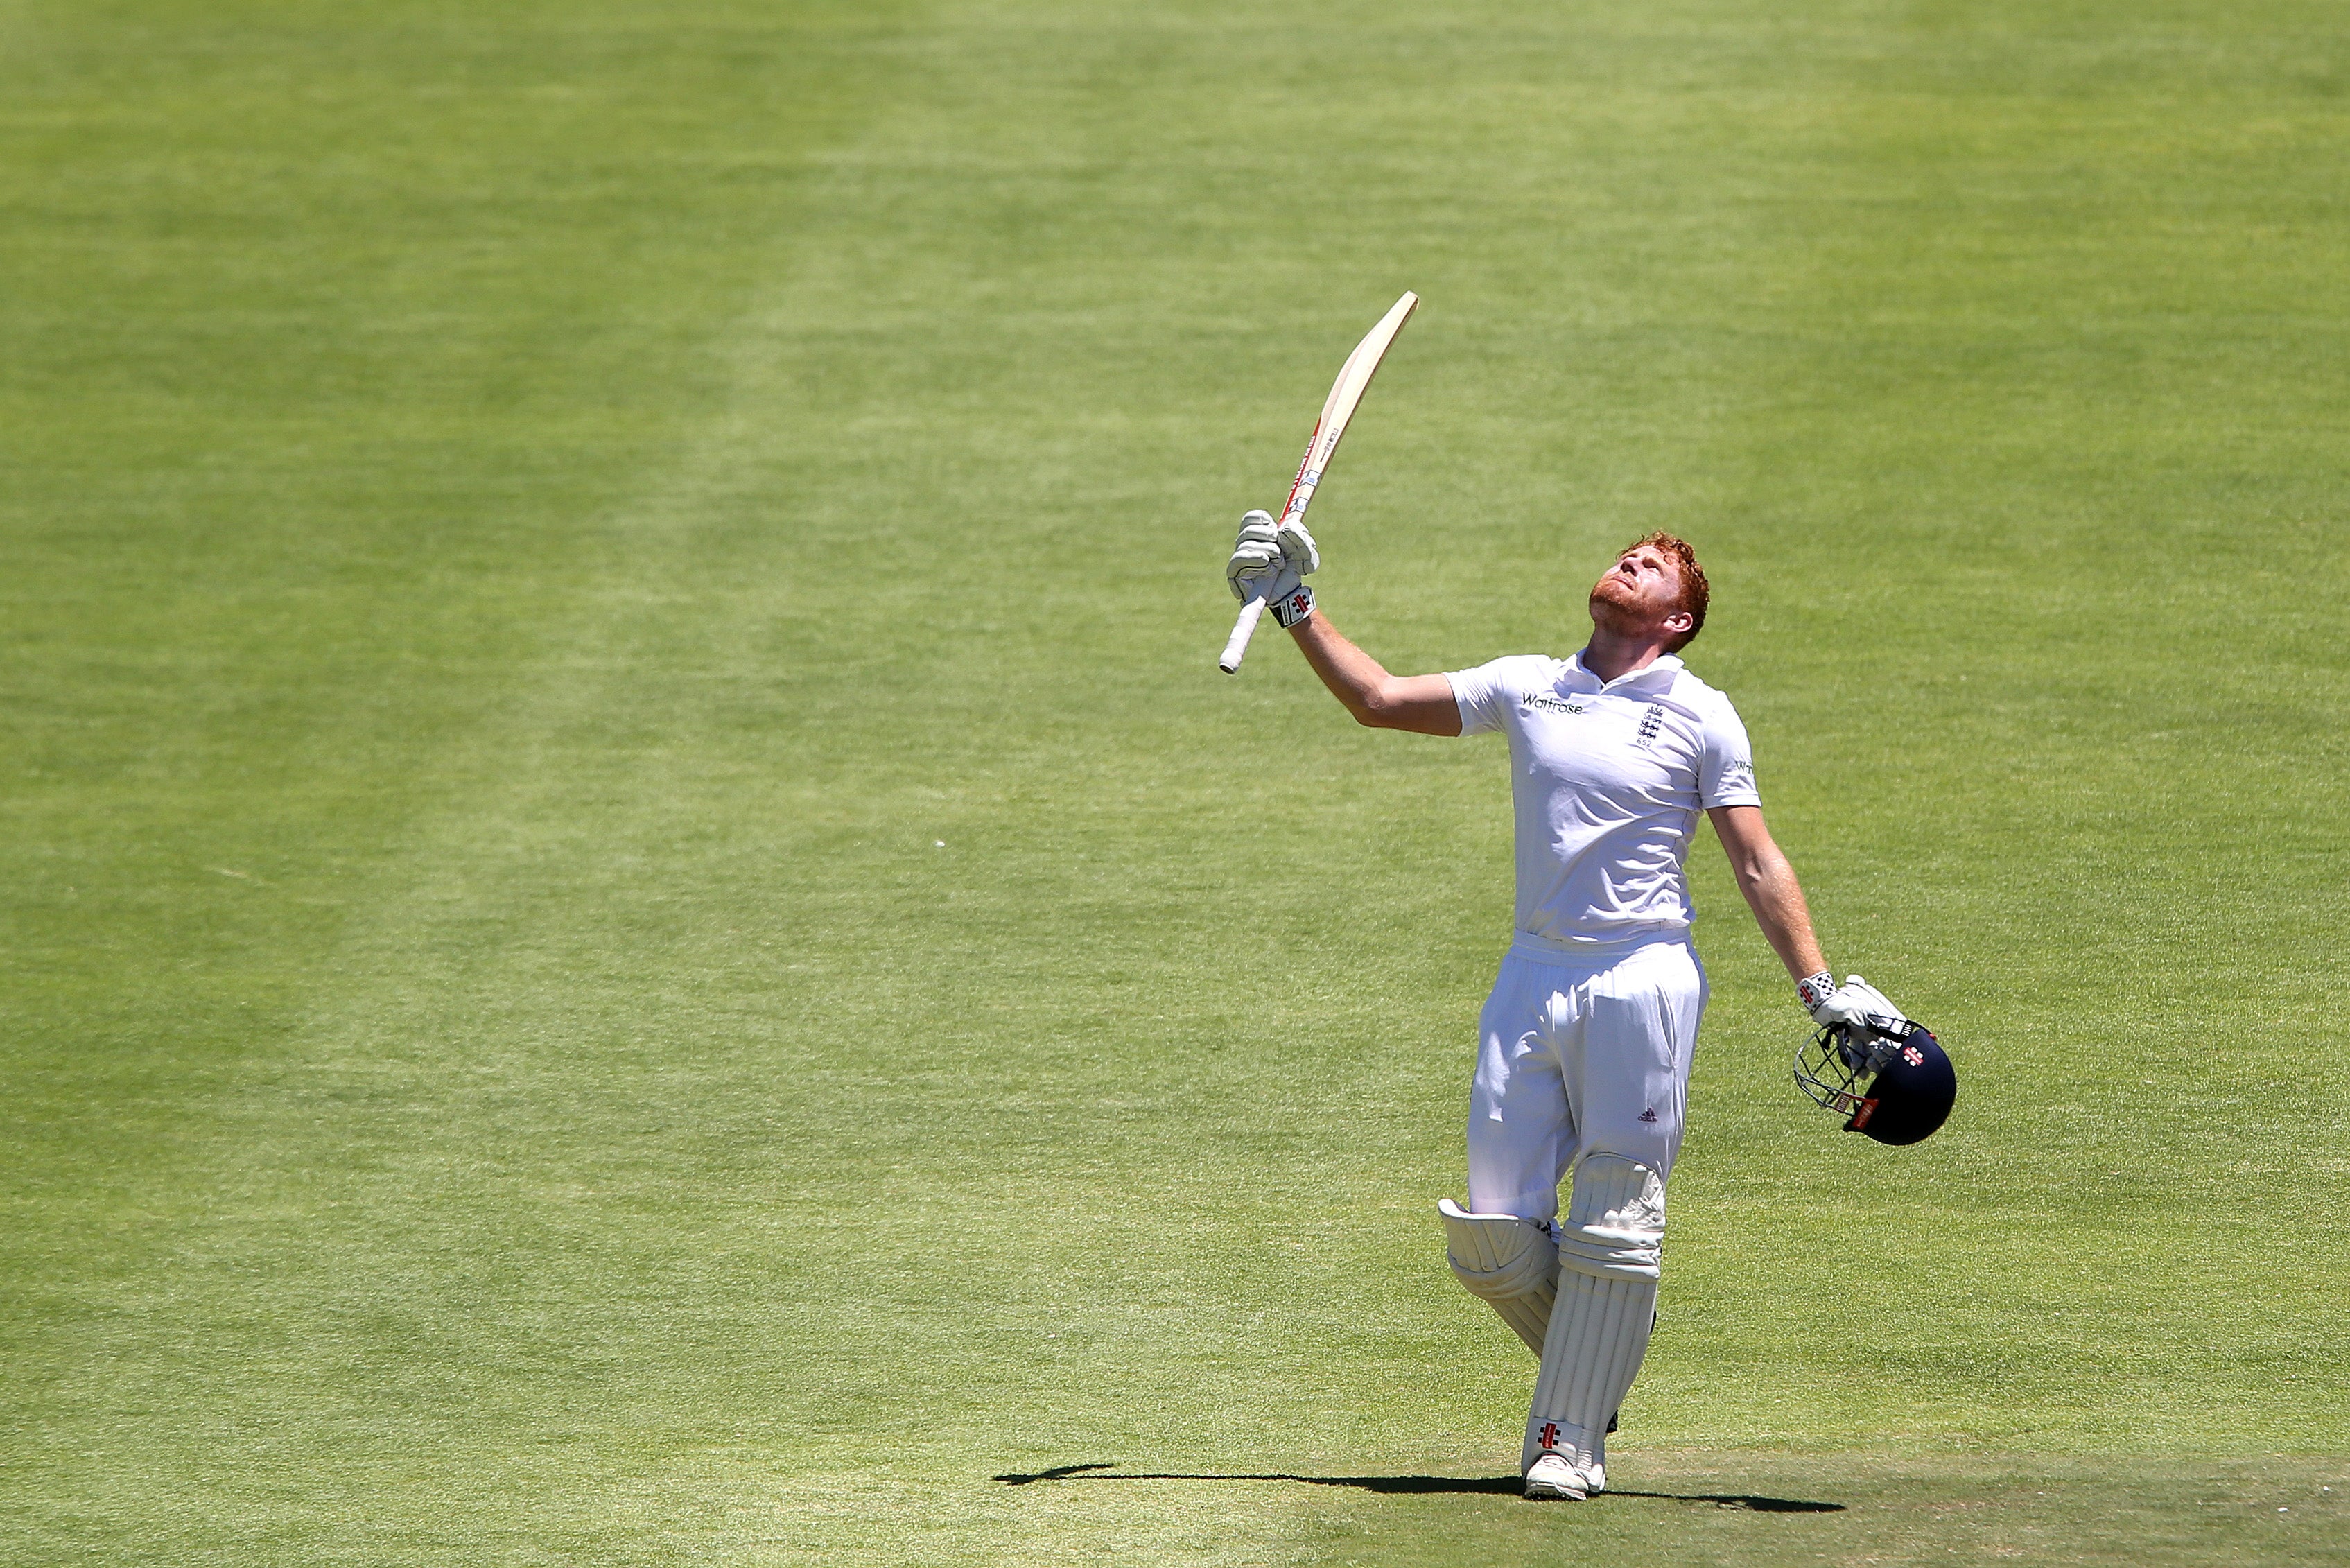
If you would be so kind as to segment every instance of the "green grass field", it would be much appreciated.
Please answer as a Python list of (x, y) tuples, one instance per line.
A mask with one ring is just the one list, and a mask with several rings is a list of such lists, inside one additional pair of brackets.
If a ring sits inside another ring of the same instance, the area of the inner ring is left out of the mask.
[[(2350, 1089), (2335, 980), (2349, 931), (2350, 16), (2319, 0), (1659, 0), (1652, 5), (533, 3), (0, 3), (0, 1558), (18, 1564), (2340, 1563), (2350, 1559)], [(1582, 591), (1617, 544), (1657, 525), (1697, 541), (1717, 588), (1691, 666), (1736, 698), (1829, 950), (1942, 1031), (1963, 1080), (1950, 1129), (1906, 1152), (1842, 1136), (1785, 1079), (1803, 1020), (1708, 843), (1695, 857), (1713, 984), (1654, 1346), (1597, 1501), (1537, 1508), (1511, 1495), (1530, 1360), (1446, 1272), (1433, 1201), (1456, 1193), (1473, 1018), (1509, 927), (1507, 774), (1500, 746), (1359, 732), (1270, 629), (1236, 680), (1211, 666), (1232, 608), (1219, 574), (1240, 511), (1277, 502), (1338, 358), (1402, 287), (1423, 295), (1315, 510), (1333, 619), (1399, 670), (1579, 646)]]

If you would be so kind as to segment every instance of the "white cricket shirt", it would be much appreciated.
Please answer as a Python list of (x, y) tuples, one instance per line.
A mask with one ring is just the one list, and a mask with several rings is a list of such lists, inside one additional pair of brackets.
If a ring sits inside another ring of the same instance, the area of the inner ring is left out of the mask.
[(1591, 946), (1684, 933), (1693, 919), (1683, 865), (1701, 809), (1758, 805), (1749, 738), (1729, 699), (1687, 671), (1679, 657), (1663, 656), (1646, 668), (1604, 683), (1586, 669), (1575, 657), (1513, 656), (1449, 675), (1465, 735), (1500, 729), (1508, 736), (1513, 767), (1515, 832), (1517, 946), (1540, 950), (1589, 951)]

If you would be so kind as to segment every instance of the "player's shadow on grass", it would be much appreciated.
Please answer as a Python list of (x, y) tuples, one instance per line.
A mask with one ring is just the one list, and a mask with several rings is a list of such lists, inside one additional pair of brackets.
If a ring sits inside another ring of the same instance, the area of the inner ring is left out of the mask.
[[(1284, 1473), (1137, 1472), (1097, 1473), (1113, 1470), (1116, 1460), (1055, 1467), (1034, 1473), (1003, 1473), (992, 1478), (1007, 1485), (1019, 1486), (1045, 1481), (1280, 1481), (1318, 1486), (1352, 1488), (1387, 1495), (1466, 1494), (1521, 1495), (1524, 1481), (1517, 1476), (1492, 1478), (1454, 1478), (1426, 1476), (1312, 1476)], [(1767, 1512), (1826, 1513), (1845, 1511), (1845, 1504), (1743, 1494), (1683, 1494), (1609, 1489), (1602, 1497), (1664, 1501)]]

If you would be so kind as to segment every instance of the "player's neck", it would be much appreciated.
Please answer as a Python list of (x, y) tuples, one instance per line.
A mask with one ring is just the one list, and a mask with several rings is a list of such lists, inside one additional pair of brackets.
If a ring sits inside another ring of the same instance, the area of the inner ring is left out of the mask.
[(1662, 637), (1634, 639), (1617, 634), (1595, 624), (1591, 638), (1581, 655), (1585, 669), (1606, 684), (1652, 664), (1666, 651)]

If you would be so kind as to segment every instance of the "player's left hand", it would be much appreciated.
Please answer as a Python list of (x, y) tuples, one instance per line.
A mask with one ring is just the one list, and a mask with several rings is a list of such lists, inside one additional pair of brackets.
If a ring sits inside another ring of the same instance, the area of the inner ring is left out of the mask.
[(1890, 1026), (1907, 1022), (1907, 1017), (1883, 993), (1856, 974), (1848, 976), (1845, 984), (1810, 1009), (1815, 1023), (1835, 1027), (1865, 1026), (1880, 1033)]
[(1227, 566), (1227, 579), (1235, 598), (1245, 599), (1254, 595), (1276, 605), (1301, 587), (1303, 577), (1319, 568), (1318, 548), (1300, 521), (1279, 526), (1268, 512), (1253, 510), (1244, 514), (1233, 553)]

